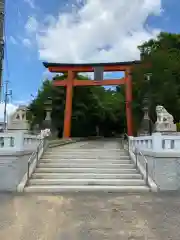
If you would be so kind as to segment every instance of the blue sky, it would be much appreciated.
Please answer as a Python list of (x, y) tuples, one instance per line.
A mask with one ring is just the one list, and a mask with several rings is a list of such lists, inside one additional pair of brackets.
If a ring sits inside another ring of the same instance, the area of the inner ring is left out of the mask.
[[(38, 88), (41, 86), (43, 79), (50, 76), (45, 70), (42, 65), (42, 61), (71, 62), (89, 62), (94, 61), (96, 62), (103, 61), (107, 62), (139, 59), (139, 54), (135, 47), (146, 40), (157, 35), (158, 31), (180, 32), (179, 20), (180, 0), (143, 0), (145, 1), (133, 0), (131, 10), (129, 4), (130, 0), (122, 0), (119, 6), (119, 0), (112, 0), (110, 7), (106, 1), (99, 0), (77, 1), (53, 0), (49, 1), (41, 0), (6, 0), (6, 42), (7, 58), (4, 62), (4, 68), (3, 81), (8, 79), (10, 82), (9, 87), (13, 92), (12, 100), (13, 104), (26, 103), (31, 99), (31, 94), (36, 95)], [(102, 48), (106, 45), (110, 45), (111, 47), (109, 52), (105, 50), (100, 52), (96, 49)], [(131, 32), (132, 38), (127, 33), (127, 31)], [(97, 17), (102, 16), (101, 20)]]

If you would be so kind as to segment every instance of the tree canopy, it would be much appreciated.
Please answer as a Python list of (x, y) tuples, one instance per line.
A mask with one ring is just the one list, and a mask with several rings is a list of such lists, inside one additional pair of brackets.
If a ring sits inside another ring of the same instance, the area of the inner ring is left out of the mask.
[[(174, 117), (177, 123), (180, 119), (180, 35), (176, 34), (164, 33), (162, 32), (156, 39), (152, 39), (138, 47), (142, 52), (141, 56), (142, 64), (135, 67), (133, 74), (133, 101), (132, 105), (133, 111), (134, 128), (135, 132), (138, 130), (143, 114), (142, 108), (143, 104), (143, 98), (148, 94), (150, 106), (149, 114), (154, 123), (156, 119), (155, 108), (156, 105), (163, 105)], [(117, 86), (115, 90), (109, 89), (102, 87), (91, 87), (75, 87), (73, 93), (72, 135), (73, 136), (89, 136), (96, 135), (97, 126), (99, 129), (100, 135), (110, 136), (113, 132), (117, 134), (123, 133), (126, 129), (125, 96), (124, 86)], [(28, 116), (31, 123), (32, 127), (37, 124), (41, 125), (45, 117), (45, 103), (49, 96), (52, 100), (52, 121), (54, 129), (58, 129), (60, 135), (62, 134), (64, 117), (65, 97), (65, 87), (53, 87), (52, 80), (45, 80), (38, 93), (37, 98), (33, 100), (29, 107), (29, 111)], [(55, 78), (56, 79), (62, 80), (66, 78), (67, 74), (59, 76), (58, 74)], [(80, 81), (88, 78), (78, 74), (77, 77)], [(148, 82), (147, 80), (147, 73), (150, 77)]]
[[(133, 73), (133, 92), (134, 102), (136, 107), (135, 112), (135, 116), (140, 116), (140, 111), (142, 104), (143, 97), (149, 92), (150, 112), (151, 120), (156, 121), (155, 110), (155, 105), (163, 105), (167, 110), (170, 113), (174, 116), (176, 122), (180, 121), (180, 34), (162, 33), (156, 39), (152, 39), (141, 46), (139, 46), (143, 54), (142, 62), (144, 63), (144, 66), (148, 65), (147, 67), (143, 67), (143, 63), (141, 66), (137, 66)], [(146, 81), (146, 76), (150, 72), (150, 81)]]

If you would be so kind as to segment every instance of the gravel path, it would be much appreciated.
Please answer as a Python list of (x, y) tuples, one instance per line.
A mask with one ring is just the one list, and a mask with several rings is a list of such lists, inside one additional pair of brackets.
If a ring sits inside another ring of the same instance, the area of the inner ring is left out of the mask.
[(53, 195), (38, 195), (26, 194), (22, 195), (0, 194), (0, 239), (5, 240), (69, 240), (71, 239), (76, 240), (122, 240), (180, 240), (180, 195), (176, 194), (153, 194), (149, 193), (144, 195), (112, 194), (75, 194)]

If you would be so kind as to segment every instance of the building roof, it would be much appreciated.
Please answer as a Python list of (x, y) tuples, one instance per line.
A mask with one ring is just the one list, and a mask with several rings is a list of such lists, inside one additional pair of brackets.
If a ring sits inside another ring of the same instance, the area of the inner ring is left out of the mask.
[(54, 67), (90, 67), (107, 66), (125, 66), (130, 65), (139, 64), (142, 62), (140, 61), (128, 61), (126, 62), (116, 62), (104, 63), (106, 62), (102, 63), (55, 63), (43, 62), (43, 64), (45, 68)]
[(19, 105), (17, 109), (16, 110), (16, 111), (21, 110), (27, 110), (27, 106), (25, 105)]

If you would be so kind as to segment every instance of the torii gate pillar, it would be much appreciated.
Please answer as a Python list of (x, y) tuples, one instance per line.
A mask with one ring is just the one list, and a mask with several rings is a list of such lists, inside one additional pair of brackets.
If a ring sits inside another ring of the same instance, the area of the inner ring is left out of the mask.
[(128, 136), (133, 136), (133, 126), (132, 109), (132, 76), (130, 71), (126, 71), (125, 73), (126, 77), (126, 83), (125, 81), (126, 89), (126, 114), (127, 128), (127, 132)]
[(68, 71), (67, 83), (66, 90), (66, 102), (65, 106), (64, 121), (64, 127), (63, 138), (69, 138), (71, 135), (71, 124), (72, 110), (72, 106), (73, 90), (73, 85), (74, 75), (75, 75), (73, 71)]

